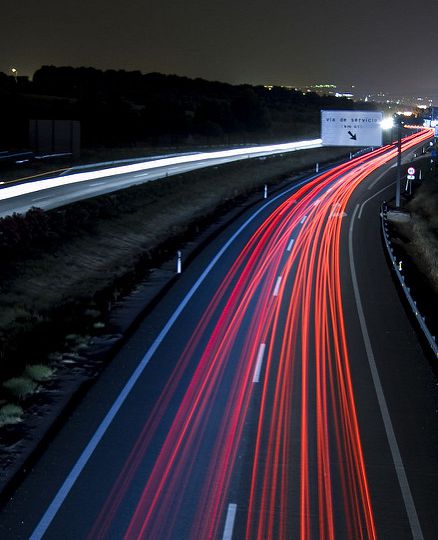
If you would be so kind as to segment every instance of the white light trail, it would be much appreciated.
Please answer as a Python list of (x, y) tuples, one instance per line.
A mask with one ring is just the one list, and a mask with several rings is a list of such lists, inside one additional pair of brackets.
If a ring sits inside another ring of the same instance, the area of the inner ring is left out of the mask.
[(159, 159), (127, 165), (87, 172), (77, 173), (60, 177), (40, 180), (23, 184), (11, 186), (0, 189), (0, 200), (5, 200), (39, 191), (102, 178), (109, 178), (113, 176), (133, 173), (183, 164), (205, 162), (211, 160), (253, 157), (265, 155), (275, 154), (320, 147), (322, 143), (321, 138), (312, 140), (302, 141), (282, 144), (252, 147), (210, 152)]

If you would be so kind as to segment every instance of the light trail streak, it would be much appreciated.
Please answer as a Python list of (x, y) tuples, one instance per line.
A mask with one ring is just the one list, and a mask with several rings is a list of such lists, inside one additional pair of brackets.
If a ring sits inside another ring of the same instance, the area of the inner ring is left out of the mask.
[[(375, 539), (377, 535), (357, 416), (343, 311), (339, 249), (343, 213), (353, 191), (367, 176), (396, 155), (396, 148), (385, 147), (320, 175), (278, 206), (252, 236), (225, 277), (200, 320), (116, 481), (89, 535), (90, 539), (111, 537), (112, 526), (169, 407), (175, 400), (192, 359), (199, 358), (169, 427), (165, 433), (124, 535), (125, 539), (218, 538), (227, 526), (230, 507), (228, 493), (253, 396), (255, 375), (260, 373), (263, 358), (264, 374), (250, 483), (247, 518), (244, 527), (246, 540), (272, 538), (335, 539), (337, 535), (358, 539)], [(429, 131), (404, 139), (403, 150), (407, 149), (430, 137)]]
[(164, 169), (175, 165), (179, 166), (189, 164), (197, 166), (216, 160), (224, 160), (243, 159), (260, 155), (270, 155), (320, 147), (322, 143), (320, 139), (315, 139), (290, 143), (252, 147), (177, 156), (162, 159), (158, 159), (132, 164), (86, 172), (70, 174), (60, 177), (40, 180), (8, 187), (0, 189), (0, 200), (6, 200), (44, 190), (102, 178), (110, 178), (114, 176), (134, 173), (144, 171)]

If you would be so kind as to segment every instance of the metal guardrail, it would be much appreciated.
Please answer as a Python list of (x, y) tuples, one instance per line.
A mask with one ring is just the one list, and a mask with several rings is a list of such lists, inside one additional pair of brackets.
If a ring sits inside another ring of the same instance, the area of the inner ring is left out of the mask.
[(34, 153), (29, 151), (15, 152), (3, 151), (1, 152), (0, 153), (0, 161), (3, 162), (15, 161), (19, 160), (24, 159), (28, 160), (33, 158), (34, 157)]
[(396, 275), (410, 307), (411, 307), (413, 314), (417, 321), (436, 358), (438, 358), (438, 347), (435, 336), (432, 335), (425, 321), (425, 317), (420, 314), (417, 305), (410, 292), (410, 289), (405, 282), (405, 280), (394, 253), (388, 231), (387, 206), (386, 202), (384, 202), (381, 207), (381, 211), (380, 215), (381, 219), (382, 232), (389, 258), (392, 263), (392, 268)]

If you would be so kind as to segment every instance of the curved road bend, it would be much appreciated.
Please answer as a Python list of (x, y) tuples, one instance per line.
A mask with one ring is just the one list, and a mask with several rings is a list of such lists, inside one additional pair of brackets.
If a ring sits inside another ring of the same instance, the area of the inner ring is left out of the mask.
[[(399, 300), (381, 246), (378, 215), (379, 201), (388, 196), (393, 174), (382, 176), (382, 169), (395, 154), (384, 148), (338, 167), (272, 199), (237, 222), (200, 255), (100, 377), (1, 513), (0, 534), (4, 538), (143, 539), (362, 538), (438, 538), (436, 511), (438, 461), (436, 419), (437, 390), (426, 359)], [(423, 134), (405, 140), (405, 148), (418, 143)]]

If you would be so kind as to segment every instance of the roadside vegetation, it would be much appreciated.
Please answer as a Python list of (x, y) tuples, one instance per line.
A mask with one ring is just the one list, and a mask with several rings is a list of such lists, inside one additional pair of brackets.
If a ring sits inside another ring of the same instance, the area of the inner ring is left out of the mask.
[(34, 208), (25, 215), (16, 215), (0, 219), (0, 282), (0, 381), (4, 382), (0, 390), (0, 399), (16, 399), (18, 403), (36, 391), (44, 378), (44, 366), (27, 367), (29, 357), (36, 364), (49, 364), (49, 353), (66, 344), (79, 350), (83, 343), (72, 343), (71, 335), (75, 335), (77, 319), (92, 333), (104, 330), (103, 313), (107, 306), (98, 300), (106, 292), (116, 290), (120, 279), (139, 270), (140, 280), (147, 270), (174, 255), (187, 239), (195, 237), (217, 215), (235, 206), (238, 199), (256, 194), (261, 197), (264, 183), (274, 185), (286, 177), (291, 178), (293, 172), (345, 153), (344, 149), (320, 149), (258, 160), (253, 160), (193, 172), (149, 183), (47, 212)]
[(399, 233), (399, 240), (412, 262), (427, 281), (435, 294), (438, 294), (438, 171), (435, 169), (429, 173), (415, 192), (411, 200), (406, 203), (405, 209), (411, 217), (406, 221), (400, 222), (395, 224)]
[[(438, 302), (438, 169), (435, 165), (430, 169), (430, 160), (426, 158), (420, 166), (423, 170), (424, 178), (414, 192), (412, 196), (406, 197), (402, 205), (402, 212), (389, 212), (388, 217), (390, 224), (390, 232), (396, 258), (412, 297), (416, 303), (417, 309), (425, 321), (432, 335), (438, 336), (438, 317), (436, 309)], [(437, 374), (436, 360), (431, 366)]]

